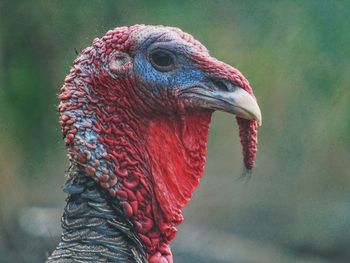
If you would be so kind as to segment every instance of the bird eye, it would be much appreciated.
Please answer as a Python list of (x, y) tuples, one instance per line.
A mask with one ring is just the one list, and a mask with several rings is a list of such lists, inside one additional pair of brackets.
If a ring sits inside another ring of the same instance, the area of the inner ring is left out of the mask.
[(152, 64), (157, 70), (162, 71), (169, 71), (173, 69), (175, 65), (174, 60), (174, 59), (171, 53), (165, 51), (159, 50), (158, 50), (150, 54), (150, 60)]

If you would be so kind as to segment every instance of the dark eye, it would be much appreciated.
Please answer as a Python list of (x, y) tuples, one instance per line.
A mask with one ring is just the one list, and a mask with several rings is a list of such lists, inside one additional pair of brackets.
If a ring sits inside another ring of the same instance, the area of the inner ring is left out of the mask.
[(172, 55), (172, 54), (166, 51), (158, 50), (159, 51), (154, 51), (150, 56), (150, 60), (152, 64), (157, 70), (162, 71), (169, 71), (173, 69), (175, 65), (173, 56)]

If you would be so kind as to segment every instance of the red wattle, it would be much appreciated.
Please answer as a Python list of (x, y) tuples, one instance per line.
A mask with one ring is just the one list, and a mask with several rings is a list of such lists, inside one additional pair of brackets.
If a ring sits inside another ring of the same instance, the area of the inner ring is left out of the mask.
[(176, 118), (171, 119), (163, 118), (158, 118), (151, 121), (148, 131), (147, 148), (151, 157), (152, 176), (155, 183), (155, 192), (164, 216), (163, 220), (166, 222), (181, 223), (182, 218), (180, 209), (189, 201), (195, 188), (198, 186), (199, 180), (203, 174), (204, 170), (207, 138), (211, 112), (193, 112), (184, 116), (184, 119)]

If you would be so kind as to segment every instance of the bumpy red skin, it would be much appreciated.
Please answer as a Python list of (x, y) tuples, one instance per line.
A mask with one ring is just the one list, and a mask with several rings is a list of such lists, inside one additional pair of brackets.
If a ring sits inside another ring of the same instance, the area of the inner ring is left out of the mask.
[[(173, 263), (173, 258), (169, 245), (178, 230), (174, 227), (184, 221), (180, 210), (190, 199), (204, 171), (207, 139), (211, 115), (212, 111), (206, 110), (189, 111), (185, 109), (184, 102), (171, 98), (161, 101), (163, 112), (155, 114), (150, 104), (137, 87), (132, 71), (132, 63), (124, 64), (123, 74), (114, 78), (108, 69), (108, 59), (116, 52), (134, 53), (135, 39), (130, 36), (144, 29), (144, 24), (130, 27), (121, 27), (108, 32), (103, 38), (94, 40), (91, 47), (84, 49), (76, 60), (61, 89), (59, 97), (61, 102), (58, 108), (60, 115), (60, 122), (71, 162), (76, 163), (103, 188), (107, 190), (111, 196), (119, 199), (124, 207), (125, 215), (132, 219), (143, 243), (150, 263), (162, 262)], [(208, 56), (203, 46), (191, 36), (175, 28), (169, 28), (199, 51), (193, 59), (205, 71), (217, 72), (220, 77), (225, 76), (252, 94), (252, 90), (248, 82), (239, 71)], [(255, 121), (247, 121), (238, 118), (245, 165), (249, 170), (253, 167), (256, 151), (257, 139), (257, 125)], [(172, 109), (167, 113), (166, 108)]]

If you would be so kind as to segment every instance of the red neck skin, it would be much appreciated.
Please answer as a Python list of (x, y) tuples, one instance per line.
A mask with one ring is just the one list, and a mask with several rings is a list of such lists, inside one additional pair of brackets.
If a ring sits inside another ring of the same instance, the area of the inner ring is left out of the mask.
[(163, 256), (167, 261), (164, 262), (173, 262), (169, 246), (177, 231), (175, 227), (183, 221), (181, 210), (190, 200), (193, 192), (198, 185), (204, 171), (206, 150), (206, 145), (210, 120), (211, 116), (211, 112), (191, 112), (181, 117), (174, 117), (170, 119), (166, 117), (155, 118), (149, 123), (146, 136), (146, 146), (150, 159), (151, 176), (153, 191), (153, 195), (150, 200), (152, 204), (153, 216), (152, 220), (155, 227), (150, 232), (148, 236), (151, 237), (151, 243), (153, 244), (152, 236), (160, 234), (159, 251), (155, 251), (149, 258), (149, 262), (162, 262), (160, 260)]
[[(181, 210), (189, 201), (203, 174), (205, 165), (206, 145), (211, 115), (210, 111), (202, 112), (189, 112), (181, 116), (158, 116), (145, 123), (143, 127), (139, 126), (136, 132), (139, 138), (137, 141), (129, 140), (123, 142), (123, 146), (118, 150), (120, 156), (116, 156), (114, 146), (107, 146), (107, 152), (118, 159), (118, 163), (125, 163), (126, 158), (131, 158), (127, 162), (133, 165), (125, 167), (128, 172), (127, 176), (123, 178), (115, 195), (122, 200), (125, 214), (133, 218), (138, 233), (146, 248), (149, 263), (164, 262), (172, 263), (173, 259), (169, 245), (177, 231), (175, 227), (183, 221)], [(113, 140), (118, 142), (118, 137)]]
[[(125, 214), (133, 219), (139, 235), (145, 246), (149, 263), (164, 262), (172, 263), (173, 259), (169, 244), (173, 239), (177, 231), (175, 227), (183, 221), (181, 210), (189, 201), (203, 174), (205, 165), (206, 145), (211, 114), (208, 110), (201, 112), (188, 112), (181, 116), (157, 116), (139, 126), (134, 130), (130, 129), (130, 138), (123, 136), (124, 141), (119, 145), (121, 139), (118, 134), (114, 134), (113, 142), (107, 146), (107, 151), (121, 168), (125, 170), (127, 175), (118, 176), (119, 185), (115, 195), (122, 201)], [(133, 137), (138, 138), (137, 140), (130, 139)], [(113, 189), (110, 194), (114, 194)], [(104, 143), (107, 142), (101, 138)]]
[[(71, 162), (76, 163), (103, 188), (107, 190), (112, 198), (118, 198), (124, 210), (126, 216), (132, 219), (143, 243), (150, 263), (162, 262), (167, 263), (173, 263), (173, 257), (169, 245), (176, 233), (176, 226), (183, 221), (181, 210), (189, 201), (204, 172), (207, 137), (212, 111), (175, 111), (183, 113), (169, 113), (152, 116), (142, 116), (133, 109), (132, 105), (140, 102), (138, 97), (130, 87), (134, 86), (133, 79), (121, 80), (118, 85), (107, 82), (107, 73), (102, 73), (97, 80), (90, 77), (88, 72), (81, 72), (83, 61), (90, 58), (82, 56), (66, 78), (66, 82), (61, 91), (60, 96), (61, 102), (59, 106), (60, 122)], [(126, 94), (125, 90), (131, 93)]]

